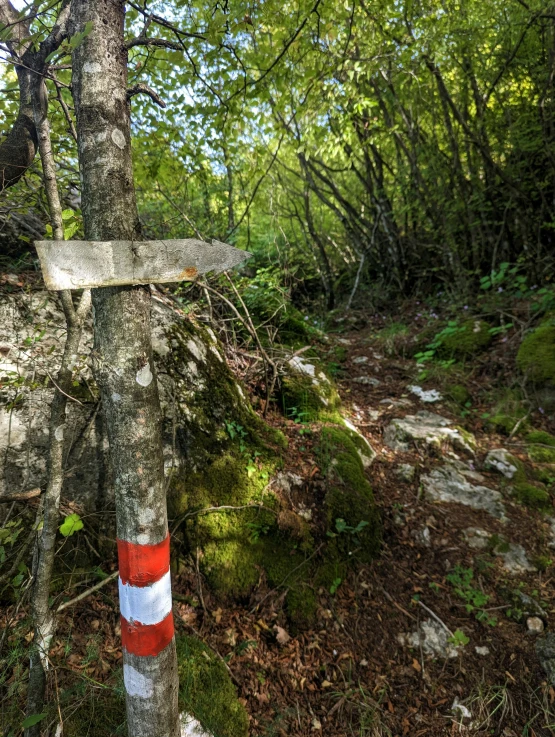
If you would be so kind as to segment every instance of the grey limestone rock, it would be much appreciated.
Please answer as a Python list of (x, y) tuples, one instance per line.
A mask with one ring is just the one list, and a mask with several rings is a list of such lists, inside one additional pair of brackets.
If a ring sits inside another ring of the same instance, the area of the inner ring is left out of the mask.
[(394, 419), (386, 429), (384, 435), (384, 441), (392, 450), (409, 451), (411, 443), (422, 444), (439, 449), (446, 444), (457, 450), (462, 451), (473, 457), (476, 446), (475, 436), (461, 428), (454, 426), (451, 421), (435, 413), (423, 410), (418, 412), (414, 415), (408, 415), (404, 418)]
[(499, 519), (505, 519), (505, 508), (501, 493), (488, 487), (472, 484), (453, 466), (447, 464), (438, 468), (433, 469), (428, 475), (422, 476), (422, 483), (427, 496), (434, 501), (456, 503), (468, 506), (474, 509), (484, 511)]

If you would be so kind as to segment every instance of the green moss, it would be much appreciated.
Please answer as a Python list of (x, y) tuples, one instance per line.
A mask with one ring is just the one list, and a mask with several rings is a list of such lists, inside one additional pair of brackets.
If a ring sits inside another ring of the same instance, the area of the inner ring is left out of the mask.
[(472, 398), (466, 387), (460, 384), (454, 384), (446, 387), (446, 392), (447, 396), (459, 405), (463, 406)]
[(289, 590), (286, 599), (286, 609), (289, 620), (293, 625), (292, 629), (293, 633), (300, 631), (309, 627), (314, 623), (317, 609), (317, 598), (316, 593), (312, 585), (308, 582), (303, 582)]
[(294, 347), (304, 346), (312, 340), (321, 336), (321, 332), (312, 326), (306, 321), (301, 313), (293, 307), (289, 306), (284, 313), (278, 328), (278, 336), (279, 342)]
[(456, 357), (463, 358), (471, 356), (484, 350), (492, 343), (492, 337), (488, 324), (483, 321), (476, 319), (471, 319), (466, 321), (451, 332), (447, 334), (438, 334), (438, 339), (440, 344), (437, 350), (439, 355), (447, 355), (450, 357)]
[(341, 402), (338, 394), (333, 384), (321, 371), (316, 365), (316, 382), (311, 375), (299, 371), (291, 370), (288, 375), (283, 378), (281, 389), (281, 400), (284, 413), (287, 417), (293, 409), (298, 413), (302, 412), (305, 420), (315, 421), (323, 416), (332, 412), (340, 406)]
[(525, 417), (525, 412), (523, 411), (516, 414), (496, 414), (487, 419), (487, 424), (489, 428), (505, 435), (510, 435), (513, 431), (520, 419), (522, 421), (516, 433), (518, 434), (524, 430), (526, 426), (526, 422), (522, 419)]
[(545, 325), (537, 328), (525, 337), (521, 344), (517, 356), (517, 367), (531, 382), (555, 384), (555, 326)]
[(527, 447), (528, 454), (532, 462), (550, 464), (555, 464), (555, 448), (536, 445), (531, 445)]
[(181, 635), (176, 638), (179, 678), (179, 710), (192, 715), (215, 737), (248, 737), (248, 716), (244, 707), (238, 699), (235, 687), (223, 662), (200, 640), (189, 636)]
[(453, 429), (457, 430), (460, 435), (463, 439), (467, 447), (473, 452), (475, 452), (477, 445), (475, 436), (464, 428), (458, 425), (453, 427)]
[[(375, 556), (379, 546), (380, 534), (380, 527), (370, 484), (366, 478), (357, 445), (354, 441), (352, 431), (345, 428), (326, 426), (321, 431), (318, 453), (322, 467), (328, 478), (328, 489), (325, 500), (328, 529), (334, 536), (329, 547), (341, 558), (347, 558), (356, 552), (357, 558), (364, 561), (369, 561)], [(360, 523), (365, 524), (357, 533), (351, 531), (337, 532), (337, 519), (343, 519), (350, 530), (358, 530)]]
[(510, 435), (519, 421), (517, 433), (520, 434), (526, 431), (528, 427), (526, 417), (528, 412), (520, 392), (512, 389), (503, 389), (497, 396), (497, 400), (491, 415), (487, 420), (487, 424), (489, 429), (506, 435)]
[(532, 559), (532, 563), (537, 570), (544, 572), (553, 564), (553, 560), (549, 556), (543, 555), (538, 555)]
[[(276, 516), (269, 511), (254, 509), (244, 509), (235, 511), (211, 512), (192, 516), (185, 523), (187, 541), (191, 549), (202, 551), (201, 566), (211, 585), (218, 592), (225, 595), (240, 596), (248, 594), (259, 579), (260, 549), (265, 530), (276, 527)], [(215, 459), (203, 470), (172, 480), (169, 497), (172, 517), (214, 506), (243, 506), (262, 501), (266, 507), (275, 506), (275, 497), (269, 493), (264, 494), (269, 478), (275, 469), (276, 459), (259, 457), (254, 464), (257, 470), (251, 473), (249, 467), (252, 461), (235, 447), (233, 451)], [(256, 533), (262, 531), (262, 537)]]
[(525, 438), (527, 442), (534, 444), (538, 444), (550, 446), (555, 448), (555, 436), (552, 435), (544, 431), (536, 431), (534, 430), (526, 434)]
[(521, 481), (514, 485), (514, 492), (515, 496), (520, 503), (531, 508), (546, 510), (550, 504), (550, 496), (546, 489), (524, 481)]
[(534, 479), (548, 486), (554, 485), (555, 481), (555, 469), (552, 464), (544, 467), (540, 466), (533, 466), (532, 472)]

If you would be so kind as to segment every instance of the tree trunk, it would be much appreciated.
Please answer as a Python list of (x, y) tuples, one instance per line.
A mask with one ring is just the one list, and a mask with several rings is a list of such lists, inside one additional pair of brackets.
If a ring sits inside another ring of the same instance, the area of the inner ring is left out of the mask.
[[(169, 568), (169, 547), (161, 434), (161, 413), (152, 354), (150, 322), (151, 299), (148, 287), (110, 287), (93, 290), (95, 357), (95, 368), (107, 424), (114, 477), (120, 580), (120, 604), (128, 727), (130, 737), (177, 737), (180, 733), (177, 699), (178, 683)], [(133, 181), (130, 134), (130, 112), (126, 97), (127, 53), (124, 44), (124, 3), (120, 0), (75, 0), (72, 33), (83, 31), (86, 23), (92, 23), (92, 30), (74, 53), (73, 81), (86, 240), (141, 240)]]

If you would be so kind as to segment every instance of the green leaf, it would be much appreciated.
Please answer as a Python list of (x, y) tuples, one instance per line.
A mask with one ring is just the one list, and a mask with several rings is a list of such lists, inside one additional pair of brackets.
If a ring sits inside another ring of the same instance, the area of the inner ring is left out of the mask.
[(60, 532), (64, 537), (68, 537), (72, 535), (76, 532), (82, 529), (84, 525), (79, 515), (75, 513), (73, 513), (65, 517), (63, 524), (59, 528)]
[(31, 715), (24, 720), (21, 725), (23, 729), (33, 726), (42, 720), (47, 716), (47, 713), (37, 714)]
[(458, 629), (454, 632), (452, 637), (447, 640), (456, 646), (465, 646), (471, 641), (465, 634), (462, 630)]

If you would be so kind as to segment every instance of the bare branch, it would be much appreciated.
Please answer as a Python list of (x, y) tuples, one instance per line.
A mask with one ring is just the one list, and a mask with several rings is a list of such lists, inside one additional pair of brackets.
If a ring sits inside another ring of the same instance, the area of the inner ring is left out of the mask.
[(28, 490), (12, 492), (6, 492), (0, 495), (0, 503), (18, 501), (24, 501), (40, 496), (41, 492), (40, 488), (36, 487)]
[(148, 38), (143, 36), (139, 36), (126, 42), (125, 46), (128, 49), (138, 46), (151, 46), (181, 51), (183, 49), (182, 44), (164, 39), (160, 38)]
[(119, 574), (119, 570), (116, 570), (101, 581), (88, 589), (69, 601), (63, 603), (57, 608), (56, 613), (58, 613), (76, 604), (89, 596), (116, 578)]
[(137, 83), (132, 87), (127, 90), (127, 97), (128, 101), (132, 96), (139, 94), (145, 94), (149, 96), (154, 102), (162, 108), (166, 107), (165, 101), (150, 87), (144, 83)]

